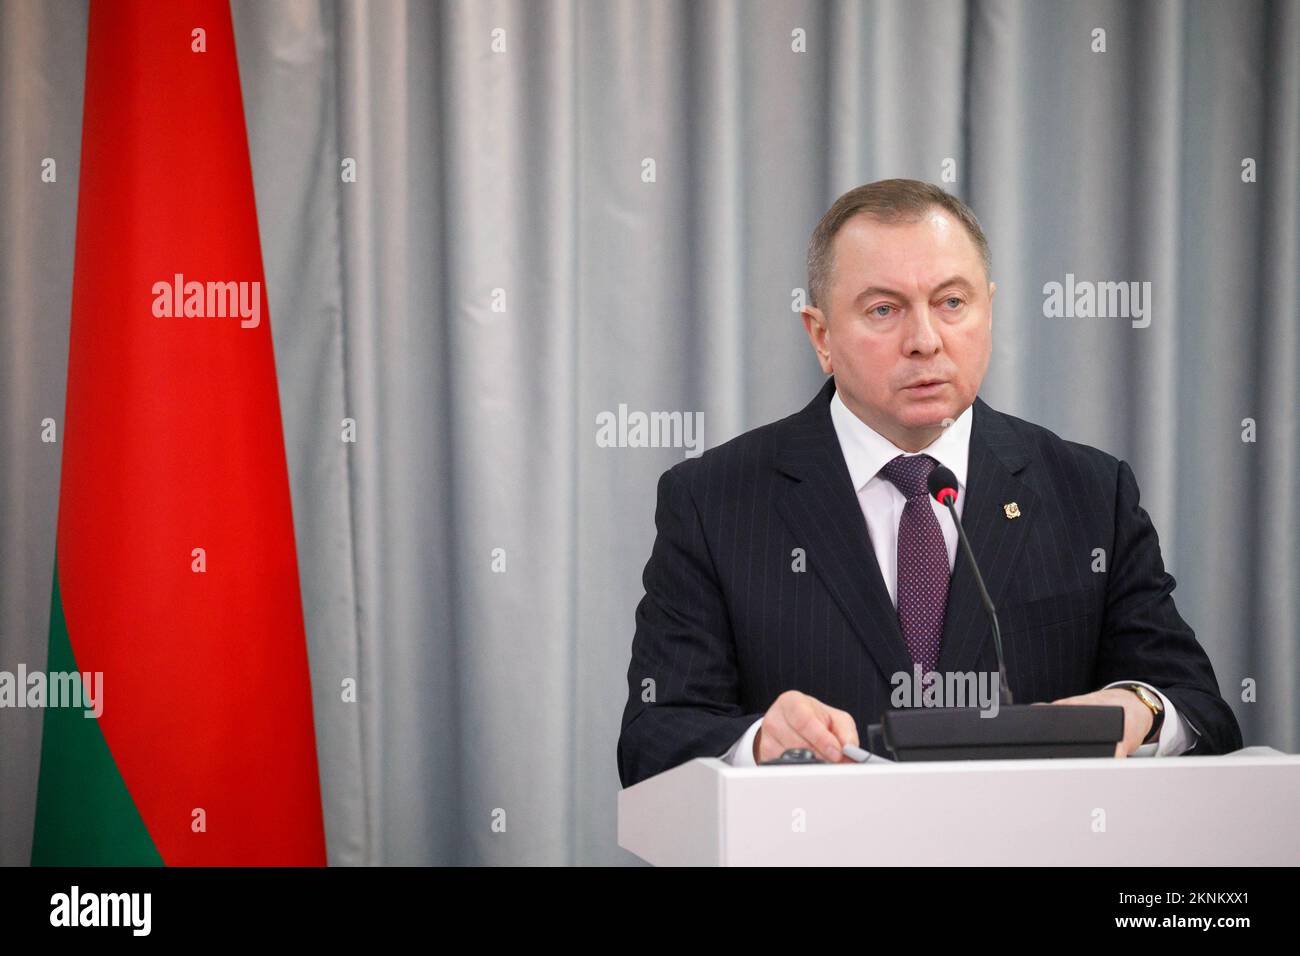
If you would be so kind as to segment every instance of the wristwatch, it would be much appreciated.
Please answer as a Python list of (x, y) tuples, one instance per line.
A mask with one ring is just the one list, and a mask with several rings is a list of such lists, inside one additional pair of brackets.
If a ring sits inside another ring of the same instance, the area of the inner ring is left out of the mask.
[(1152, 727), (1143, 744), (1158, 740), (1164, 717), (1164, 708), (1160, 698), (1141, 685), (1133, 683), (1124, 683), (1116, 686), (1132, 691), (1153, 713), (1153, 722)]

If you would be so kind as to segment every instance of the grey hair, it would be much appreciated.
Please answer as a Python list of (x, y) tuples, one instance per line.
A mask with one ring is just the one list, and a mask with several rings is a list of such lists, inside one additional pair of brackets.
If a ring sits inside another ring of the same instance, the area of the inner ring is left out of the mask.
[(824, 309), (834, 266), (834, 239), (845, 223), (855, 215), (865, 215), (878, 222), (889, 223), (918, 221), (929, 209), (937, 206), (950, 213), (961, 222), (978, 249), (987, 274), (991, 273), (991, 255), (988, 243), (973, 211), (960, 199), (932, 184), (912, 179), (888, 179), (857, 186), (840, 196), (825, 213), (812, 233), (807, 254), (808, 292), (811, 305)]

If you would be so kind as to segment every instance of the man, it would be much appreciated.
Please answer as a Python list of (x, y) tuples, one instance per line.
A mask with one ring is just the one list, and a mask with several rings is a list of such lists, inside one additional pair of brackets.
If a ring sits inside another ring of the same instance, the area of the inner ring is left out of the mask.
[(891, 707), (891, 693), (914, 674), (996, 673), (990, 626), (950, 516), (926, 491), (927, 473), (941, 463), (957, 476), (957, 510), (999, 616), (1009, 684), (1016, 701), (1120, 706), (1125, 728), (1115, 756), (1228, 753), (1243, 746), (1236, 719), (1220, 694), (1210, 661), (1175, 607), (1156, 536), (1128, 463), (991, 408), (976, 396), (991, 355), (993, 294), (987, 242), (970, 208), (938, 187), (912, 180), (887, 180), (855, 188), (836, 201), (817, 226), (808, 248), (809, 303), (801, 315), (828, 382), (802, 412), (745, 434), (667, 471), (658, 482), (657, 537), (643, 577), (618, 754), (620, 778), (626, 787), (697, 756), (718, 756), (743, 766), (775, 758), (789, 748), (808, 748), (828, 762), (846, 762), (842, 747), (860, 744), (859, 731)]

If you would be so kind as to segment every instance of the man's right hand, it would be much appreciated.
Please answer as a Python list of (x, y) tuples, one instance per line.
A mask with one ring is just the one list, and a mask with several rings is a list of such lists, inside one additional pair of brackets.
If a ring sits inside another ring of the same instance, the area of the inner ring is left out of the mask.
[(780, 695), (766, 713), (755, 737), (753, 750), (756, 764), (779, 757), (786, 749), (805, 748), (813, 751), (822, 759), (829, 762), (854, 762), (841, 752), (844, 745), (860, 746), (854, 719), (846, 712), (829, 706), (810, 696), (790, 689)]

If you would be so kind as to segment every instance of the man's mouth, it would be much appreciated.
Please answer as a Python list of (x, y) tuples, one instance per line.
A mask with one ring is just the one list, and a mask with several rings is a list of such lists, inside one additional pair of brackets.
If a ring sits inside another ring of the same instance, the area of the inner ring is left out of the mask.
[(905, 387), (904, 390), (920, 390), (929, 389), (946, 384), (946, 381), (941, 379), (927, 378)]

